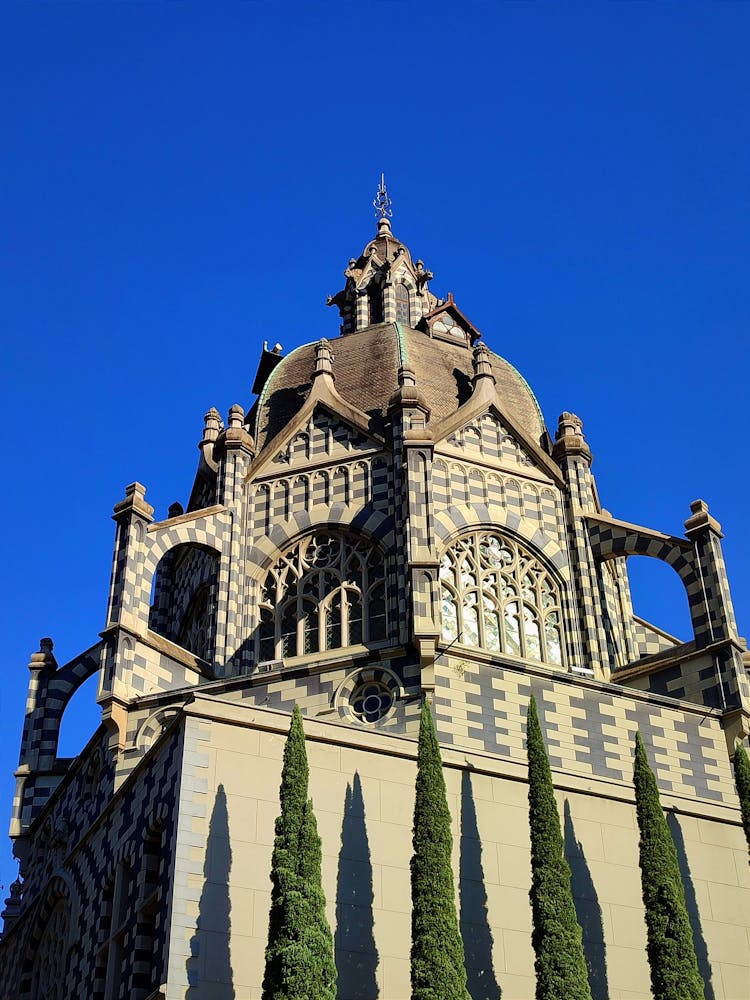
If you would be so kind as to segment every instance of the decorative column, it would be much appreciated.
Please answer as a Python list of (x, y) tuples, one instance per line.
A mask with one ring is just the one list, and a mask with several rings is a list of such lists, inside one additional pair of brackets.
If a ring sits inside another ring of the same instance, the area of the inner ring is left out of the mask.
[(700, 646), (719, 640), (737, 636), (737, 627), (725, 569), (721, 545), (722, 533), (720, 524), (710, 515), (708, 505), (702, 500), (698, 499), (691, 504), (691, 516), (685, 522), (685, 534), (694, 546), (697, 580), (693, 593), (688, 592), (688, 596), (696, 644)]
[(215, 646), (214, 651), (215, 676), (222, 677), (237, 674), (249, 669), (252, 651), (242, 642), (249, 633), (247, 618), (246, 597), (248, 585), (245, 550), (248, 531), (247, 519), (248, 513), (247, 492), (244, 487), (246, 473), (255, 452), (254, 441), (244, 425), (245, 411), (239, 404), (234, 404), (229, 411), (226, 429), (218, 436), (213, 451), (217, 464), (217, 502), (225, 507), (230, 517), (228, 532), (223, 537), (217, 577)]
[(685, 522), (685, 535), (693, 543), (696, 578), (692, 586), (687, 588), (695, 641), (698, 648), (718, 644), (712, 656), (720, 702), (719, 706), (724, 712), (723, 722), (729, 753), (733, 754), (736, 741), (745, 737), (750, 726), (750, 686), (746, 662), (747, 654), (743, 643), (739, 638), (721, 547), (721, 525), (710, 515), (708, 505), (700, 498), (691, 504), (691, 515)]
[(102, 648), (98, 701), (102, 706), (102, 720), (111, 725), (111, 748), (120, 749), (125, 745), (127, 724), (127, 703), (132, 696), (131, 679), (135, 647), (135, 636), (144, 635), (148, 629), (151, 591), (151, 577), (145, 578), (144, 567), (147, 548), (146, 535), (148, 526), (153, 520), (153, 507), (145, 501), (146, 487), (136, 482), (126, 486), (124, 499), (115, 505), (113, 517), (117, 527), (106, 627), (102, 635), (106, 642)]
[(126, 487), (124, 499), (115, 505), (113, 517), (117, 525), (117, 529), (107, 617), (107, 627), (117, 624), (123, 625), (138, 633), (144, 633), (148, 626), (150, 599), (150, 580), (144, 580), (143, 567), (146, 550), (145, 540), (148, 525), (153, 522), (153, 507), (145, 501), (146, 488), (137, 481)]
[(559, 418), (552, 456), (561, 468), (567, 487), (563, 499), (574, 592), (572, 596), (574, 613), (571, 623), (568, 656), (570, 665), (592, 669), (599, 678), (608, 679), (610, 668), (606, 634), (601, 623), (603, 618), (598, 571), (589, 542), (588, 533), (582, 515), (596, 512), (595, 491), (591, 469), (593, 458), (582, 432), (583, 422), (574, 414), (564, 411)]
[[(401, 623), (401, 642), (408, 641), (410, 631), (420, 656), (421, 685), (424, 692), (431, 693), (435, 686), (435, 647), (439, 633), (436, 621), (438, 562), (435, 543), (434, 518), (430, 485), (434, 447), (427, 425), (431, 411), (417, 388), (414, 372), (403, 365), (398, 372), (399, 387), (389, 401), (389, 414), (393, 422), (396, 493), (395, 500), (397, 535), (403, 539), (402, 557), (409, 590), (405, 598), (408, 610)], [(403, 511), (401, 523), (398, 518), (399, 508)]]
[[(60, 706), (48, 705), (47, 696), (50, 681), (55, 675), (58, 666), (53, 653), (53, 641), (49, 638), (42, 638), (39, 651), (32, 654), (28, 666), (30, 674), (18, 767), (15, 772), (16, 786), (12, 809), (10, 836), (15, 839), (22, 834), (31, 820), (30, 801), (37, 778), (42, 773), (51, 774), (54, 767), (61, 711)], [(48, 713), (54, 716), (52, 729), (47, 725)]]

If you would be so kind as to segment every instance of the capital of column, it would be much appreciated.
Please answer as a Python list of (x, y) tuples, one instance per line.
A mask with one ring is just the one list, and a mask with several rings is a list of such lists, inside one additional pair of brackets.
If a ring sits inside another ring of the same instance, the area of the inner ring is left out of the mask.
[(120, 520), (134, 513), (149, 521), (153, 520), (154, 508), (145, 501), (146, 487), (138, 482), (134, 482), (125, 487), (125, 498), (114, 506), (113, 519)]
[(28, 666), (30, 671), (40, 671), (46, 669), (57, 669), (57, 662), (53, 652), (53, 640), (48, 637), (40, 639), (40, 646), (39, 651), (32, 653)]
[(707, 503), (701, 499), (697, 499), (690, 504), (692, 515), (684, 522), (685, 534), (691, 540), (707, 531), (711, 531), (721, 539), (723, 536), (720, 523), (710, 515)]

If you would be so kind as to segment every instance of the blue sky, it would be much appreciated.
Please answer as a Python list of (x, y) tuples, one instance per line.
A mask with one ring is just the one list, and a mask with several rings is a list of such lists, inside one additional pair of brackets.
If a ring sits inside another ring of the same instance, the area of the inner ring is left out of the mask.
[[(0, 211), (2, 219), (0, 286), (5, 434), (2, 602), (4, 613), (0, 813), (8, 817), (28, 675), (26, 665), (41, 636), (52, 635), (61, 664), (96, 641), (104, 619), (114, 528), (108, 516), (129, 481), (143, 481), (160, 518), (174, 499), (188, 500), (204, 411), (248, 402), (262, 340), (291, 347), (339, 331), (325, 297), (341, 288), (343, 269), (375, 231), (371, 202), (382, 169), (394, 202), (394, 231), (435, 272), (434, 292), (451, 292), (492, 348), (518, 366), (535, 391), (551, 430), (565, 408), (583, 417), (603, 504), (616, 516), (680, 535), (692, 499), (704, 497), (726, 531), (725, 554), (741, 631), (750, 627), (747, 508), (748, 267), (750, 134), (748, 123), (750, 6), (746, 4), (422, 4), (375, 2), (354, 4), (4, 4), (0, 10)], [(687, 614), (676, 575), (643, 558), (633, 567), (637, 610), (684, 637)], [(63, 752), (80, 748), (95, 723), (90, 688), (74, 703), (65, 726)], [(0, 849), (0, 878), (7, 887), (15, 867)]]

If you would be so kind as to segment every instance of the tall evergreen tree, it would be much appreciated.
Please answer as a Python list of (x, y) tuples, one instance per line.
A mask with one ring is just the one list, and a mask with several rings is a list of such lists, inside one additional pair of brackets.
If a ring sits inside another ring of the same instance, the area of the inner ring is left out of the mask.
[(636, 733), (634, 773), (635, 796), (640, 837), (639, 847), (642, 889), (647, 929), (647, 948), (654, 1000), (704, 1000), (704, 986), (699, 972), (675, 845), (661, 806), (655, 777), (650, 767), (640, 733)]
[(413, 835), (413, 855), (411, 863), (412, 916), (411, 974), (412, 1000), (471, 1000), (467, 990), (463, 943), (459, 932), (451, 860), (452, 847), (451, 820), (447, 802), (440, 750), (429, 704), (425, 701), (422, 707), (420, 722)]
[(284, 753), (280, 791), (280, 814), (276, 821), (271, 875), (272, 889), (265, 973), (263, 985), (263, 1000), (334, 1000), (336, 977), (331, 933), (326, 920), (321, 874), (321, 850), (312, 803), (307, 797), (309, 775), (301, 713), (295, 704)]
[(749, 850), (750, 850), (750, 763), (747, 752), (742, 745), (738, 744), (735, 749), (734, 766), (735, 779), (740, 803), (742, 820)]
[(326, 914), (326, 901), (322, 886), (321, 859), (321, 842), (318, 832), (312, 801), (308, 800), (305, 806), (299, 844), (299, 893), (294, 896), (294, 906), (300, 906), (300, 925), (301, 933), (297, 949), (290, 952), (291, 961), (286, 962), (286, 980), (288, 984), (288, 995), (296, 1000), (335, 1000), (337, 989), (337, 976), (334, 958), (333, 938)]
[(533, 922), (532, 942), (535, 952), (536, 1000), (592, 1000), (582, 942), (582, 932), (577, 920), (571, 888), (571, 871), (564, 854), (564, 844), (553, 787), (550, 767), (543, 739), (535, 700), (532, 695), (527, 716), (527, 740), (532, 880), (530, 894)]

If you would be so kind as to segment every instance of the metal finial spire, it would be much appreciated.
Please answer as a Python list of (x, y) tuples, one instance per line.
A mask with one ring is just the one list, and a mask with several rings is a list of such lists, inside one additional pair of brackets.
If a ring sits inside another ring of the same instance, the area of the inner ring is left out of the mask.
[(392, 201), (387, 192), (384, 176), (384, 173), (381, 173), (381, 179), (373, 205), (375, 209), (375, 214), (377, 219), (391, 218), (393, 213), (391, 207)]

